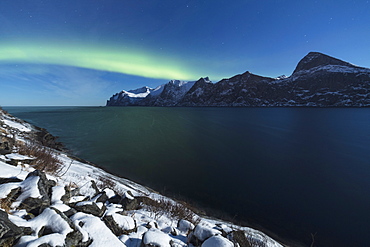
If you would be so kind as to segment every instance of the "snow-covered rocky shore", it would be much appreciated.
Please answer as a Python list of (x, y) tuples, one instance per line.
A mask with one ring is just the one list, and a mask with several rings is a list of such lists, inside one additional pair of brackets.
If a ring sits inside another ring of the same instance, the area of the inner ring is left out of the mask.
[(220, 246), (268, 246), (275, 247), (283, 246), (262, 232), (246, 227), (242, 227), (218, 220), (206, 218), (196, 214), (184, 204), (163, 196), (143, 186), (123, 178), (112, 175), (99, 168), (72, 157), (66, 153), (53, 148), (57, 146), (53, 140), (37, 133), (39, 129), (0, 110), (0, 246), (43, 246), (93, 246), (100, 247), (126, 246), (130, 247), (153, 246), (169, 246), (173, 247), (190, 246), (216, 247)]

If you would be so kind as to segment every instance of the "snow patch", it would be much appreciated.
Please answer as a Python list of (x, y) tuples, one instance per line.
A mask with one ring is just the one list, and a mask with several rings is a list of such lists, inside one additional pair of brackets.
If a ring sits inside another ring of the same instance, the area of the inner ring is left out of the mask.
[(4, 120), (1, 120), (4, 124), (12, 128), (18, 129), (19, 131), (24, 132), (30, 132), (32, 131), (32, 127), (31, 129), (30, 127), (20, 123), (6, 119), (2, 119)]
[(74, 215), (71, 218), (76, 228), (80, 230), (83, 235), (83, 241), (86, 242), (90, 237), (93, 241), (89, 247), (115, 246), (116, 247), (123, 246), (121, 247), (127, 246), (119, 240), (107, 227), (104, 222), (100, 220), (100, 218), (87, 214), (79, 212)]
[(143, 239), (143, 243), (147, 245), (153, 246), (170, 247), (171, 247), (170, 243), (171, 241), (171, 237), (157, 229), (151, 229), (145, 233)]

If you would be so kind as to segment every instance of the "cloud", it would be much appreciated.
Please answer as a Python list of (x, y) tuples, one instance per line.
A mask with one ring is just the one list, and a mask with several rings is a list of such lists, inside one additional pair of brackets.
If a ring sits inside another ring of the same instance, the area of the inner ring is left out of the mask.
[(0, 82), (2, 94), (2, 100), (1, 104), (12, 105), (79, 105), (103, 105), (109, 94), (110, 89), (115, 82), (103, 77), (108, 73), (100, 71), (85, 69), (69, 66), (45, 65), (23, 65), (10, 64), (0, 66)]
[(48, 79), (42, 81), (43, 87), (63, 97), (73, 99), (77, 99), (83, 97), (93, 97), (99, 95), (103, 91), (107, 89), (112, 83), (101, 78), (103, 73), (98, 71), (81, 69), (79, 68), (63, 66), (51, 66), (49, 68)]

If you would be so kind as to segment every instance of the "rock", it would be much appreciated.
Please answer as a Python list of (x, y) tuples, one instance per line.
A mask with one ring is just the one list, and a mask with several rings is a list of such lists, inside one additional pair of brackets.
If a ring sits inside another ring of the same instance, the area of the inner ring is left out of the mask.
[(14, 139), (3, 136), (0, 136), (0, 155), (10, 154), (13, 148), (14, 143)]
[(153, 221), (149, 222), (145, 225), (146, 228), (151, 229), (158, 229), (159, 227), (157, 222)]
[(123, 234), (123, 231), (118, 225), (115, 221), (113, 217), (114, 216), (108, 215), (110, 216), (104, 216), (103, 220), (106, 225), (113, 233), (114, 234), (117, 236), (119, 236)]
[(194, 229), (194, 225), (190, 222), (186, 220), (182, 219), (178, 221), (177, 227), (180, 231), (185, 232), (185, 233), (190, 231)]
[(131, 199), (130, 199), (127, 197), (124, 198), (120, 200), (122, 201), (120, 202), (124, 210), (128, 211), (132, 210), (136, 210), (138, 207), (140, 203), (140, 202), (137, 198)]
[(216, 227), (215, 229), (220, 230), (222, 232), (222, 236), (225, 237), (234, 231), (233, 230), (233, 229), (223, 224), (219, 223), (218, 224), (217, 222)]
[[(46, 177), (45, 173), (38, 170), (35, 170), (27, 175), (26, 180), (22, 183), (27, 184), (28, 179), (29, 180), (36, 176), (40, 178), (39, 179), (37, 183), (38, 190), (41, 196), (42, 197), (38, 198), (28, 197), (21, 202), (19, 206), (19, 209), (25, 209), (26, 211), (31, 213), (35, 215), (38, 215), (46, 208), (51, 205), (51, 199), (52, 187), (56, 185), (56, 181), (48, 180)], [(33, 188), (29, 188), (30, 190)]]
[(109, 198), (108, 197), (106, 194), (107, 193), (103, 191), (101, 192), (100, 192), (91, 199), (96, 202), (96, 203), (101, 202), (105, 203)]
[(17, 226), (8, 219), (8, 215), (5, 211), (1, 210), (0, 211), (0, 246), (5, 247), (10, 246), (14, 246), (15, 244), (18, 240), (24, 233), (23, 233), (22, 229)]
[(91, 187), (95, 190), (95, 194), (99, 194), (100, 192), (100, 191), (95, 181), (93, 180), (91, 180)]
[(11, 153), (4, 156), (7, 158), (6, 163), (10, 164), (11, 165), (16, 166), (20, 164), (31, 164), (32, 160), (33, 162), (34, 160), (35, 159), (28, 156), (25, 156), (18, 153)]
[(39, 238), (45, 235), (48, 235), (53, 233), (53, 230), (48, 226), (44, 226), (39, 230), (38, 235)]
[(11, 177), (9, 178), (0, 178), (0, 184), (2, 184), (14, 182), (20, 182), (24, 181), (15, 177)]
[(218, 230), (211, 227), (212, 226), (202, 224), (198, 224), (194, 229), (188, 236), (189, 242), (193, 244), (195, 246), (199, 246), (207, 239), (213, 236), (217, 235), (221, 235), (221, 231)]
[(209, 226), (199, 224), (195, 227), (194, 232), (194, 236), (196, 237), (201, 241), (203, 241), (211, 237), (212, 236), (219, 234), (221, 234), (221, 232), (220, 231), (209, 227)]
[(30, 235), (34, 232), (33, 231), (31, 227), (23, 227), (21, 226), (19, 227), (22, 231), (24, 236), (25, 235)]
[(234, 247), (234, 244), (229, 240), (219, 235), (215, 235), (217, 236), (213, 236), (204, 241), (204, 243), (200, 246), (203, 247)]
[[(87, 246), (85, 241), (83, 243), (83, 235), (76, 227), (68, 217), (62, 212), (55, 208), (49, 208), (44, 210), (44, 212), (36, 217), (41, 217), (40, 222), (43, 222), (44, 225), (42, 227), (38, 232), (39, 238), (46, 235), (53, 234), (66, 234), (65, 243), (64, 241), (64, 246), (68, 247), (77, 246)], [(46, 219), (50, 219), (53, 221), (46, 221)], [(35, 218), (34, 221), (39, 219)]]
[(3, 202), (2, 204), (3, 208), (6, 207), (6, 203), (5, 205), (4, 202), (5, 200), (10, 209), (11, 204), (18, 198), (21, 193), (21, 188), (19, 187), (16, 188), (12, 189), (5, 199), (1, 199)]
[[(71, 220), (62, 212), (57, 209), (53, 208), (52, 208), (69, 226), (73, 231), (67, 234), (65, 242), (65, 246), (68, 247), (77, 246), (82, 247), (90, 245), (91, 241), (90, 238), (88, 241), (84, 242), (83, 241), (83, 237), (82, 233), (78, 230), (77, 229)], [(52, 233), (52, 229), (50, 232)]]
[(80, 202), (73, 206), (75, 210), (85, 213), (100, 217), (103, 216), (104, 213), (106, 209), (106, 206), (102, 203), (97, 203), (89, 201), (82, 201), (84, 202)]
[(123, 197), (117, 194), (112, 197), (108, 199), (109, 204), (110, 203), (117, 204), (121, 204)]
[(109, 246), (116, 247), (120, 246), (124, 247), (126, 245), (120, 241), (104, 223), (100, 218), (89, 214), (78, 212), (70, 218), (76, 226), (84, 233), (85, 239), (89, 238), (92, 239), (94, 246), (107, 246), (107, 243), (109, 243)]
[(251, 245), (246, 237), (245, 232), (243, 231), (234, 231), (230, 234), (231, 236), (231, 238), (235, 245), (237, 244), (241, 247), (251, 247)]
[(44, 243), (38, 246), (39, 247), (52, 247), (52, 246), (46, 243)]
[(29, 197), (22, 201), (22, 202), (18, 208), (21, 209), (25, 209), (27, 212), (32, 214), (36, 216), (42, 213), (44, 209), (50, 206), (50, 202), (46, 200), (44, 200), (40, 198), (35, 198)]
[(116, 214), (108, 215), (104, 216), (103, 220), (109, 229), (117, 236), (123, 235), (123, 234), (127, 235), (131, 233), (136, 231), (136, 223), (132, 217), (122, 215), (118, 213), (114, 213)]
[(52, 191), (51, 188), (56, 185), (56, 182), (52, 180), (48, 180), (45, 173), (39, 170), (35, 170), (27, 175), (26, 179), (33, 176), (39, 176), (40, 178), (39, 182), (38, 183), (38, 188), (42, 196), (48, 196), (49, 198), (50, 199)]
[(79, 188), (78, 188), (71, 190), (72, 189), (68, 186), (65, 186), (65, 194), (61, 197), (61, 201), (65, 204), (68, 204), (71, 198), (71, 197), (80, 195), (80, 193)]
[(172, 241), (170, 236), (164, 233), (157, 229), (150, 229), (143, 235), (142, 242), (142, 247), (171, 247), (171, 243)]
[(68, 218), (75, 214), (76, 213), (78, 213), (76, 212), (78, 211), (73, 208), (72, 208), (68, 210), (69, 211), (63, 212)]
[(173, 236), (177, 236), (179, 234), (177, 229), (176, 228), (171, 226), (168, 226), (163, 228), (162, 227), (161, 231), (167, 234), (169, 234)]

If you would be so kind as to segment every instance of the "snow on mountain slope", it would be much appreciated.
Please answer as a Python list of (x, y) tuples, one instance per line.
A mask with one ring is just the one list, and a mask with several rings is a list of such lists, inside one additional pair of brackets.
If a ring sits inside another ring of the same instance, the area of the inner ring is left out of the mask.
[(151, 90), (151, 96), (155, 97), (160, 95), (163, 91), (165, 86), (165, 84), (163, 84), (159, 86), (154, 89), (153, 90), (152, 92)]
[(121, 92), (114, 95), (107, 101), (107, 105), (123, 105), (127, 106), (132, 105), (136, 105), (138, 101), (142, 100), (143, 99), (149, 95), (149, 94), (154, 90), (150, 88), (145, 86), (145, 87), (127, 91), (123, 90)]
[(190, 83), (185, 84), (180, 81), (172, 81), (159, 87), (162, 93), (156, 93), (156, 97), (150, 94), (140, 101), (135, 101), (136, 105), (147, 106), (275, 106), (299, 106), (322, 107), (365, 107), (370, 106), (370, 69), (359, 67), (349, 63), (327, 55), (317, 52), (310, 52), (302, 59), (298, 63), (292, 75), (288, 77), (282, 76), (275, 78), (264, 77), (247, 72), (220, 81), (216, 83), (208, 83), (209, 78), (202, 78), (195, 83)]
[(191, 82), (176, 80), (172, 80), (165, 84), (164, 83), (163, 89), (161, 93), (155, 96), (156, 95), (150, 95), (139, 104), (143, 105), (162, 106), (173, 106), (177, 104), (183, 97), (192, 87), (195, 83), (195, 81), (189, 81)]
[(107, 102), (107, 106), (120, 106), (143, 105), (169, 105), (173, 104), (181, 99), (190, 89), (194, 85), (195, 81), (189, 81), (172, 80), (167, 83), (159, 86), (154, 89), (147, 87), (143, 87), (138, 89), (126, 91), (124, 90), (112, 96)]

